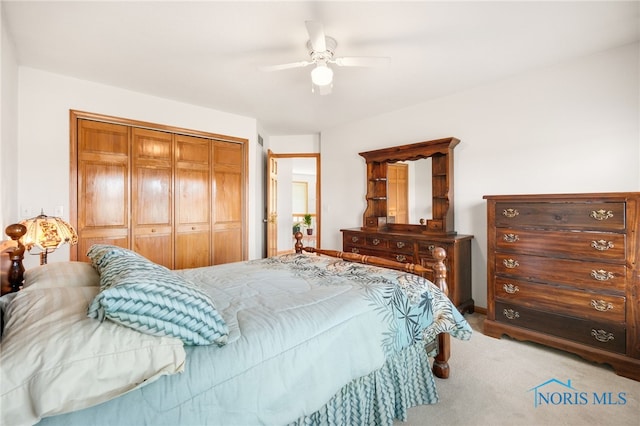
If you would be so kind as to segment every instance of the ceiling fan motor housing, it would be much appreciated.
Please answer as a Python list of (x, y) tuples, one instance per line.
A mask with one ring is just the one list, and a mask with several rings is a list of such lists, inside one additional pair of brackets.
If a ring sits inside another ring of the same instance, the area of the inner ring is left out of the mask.
[(310, 56), (313, 61), (328, 61), (332, 59), (334, 55), (335, 50), (337, 46), (337, 41), (333, 38), (325, 35), (325, 41), (326, 51), (314, 51), (310, 39), (306, 45)]

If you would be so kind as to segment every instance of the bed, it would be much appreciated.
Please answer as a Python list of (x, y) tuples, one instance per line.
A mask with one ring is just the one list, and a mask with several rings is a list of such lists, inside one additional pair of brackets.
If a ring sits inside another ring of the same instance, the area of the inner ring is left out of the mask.
[[(434, 249), (435, 264), (429, 268), (340, 252), (303, 248), (298, 238), (295, 253), (268, 258), (188, 270), (171, 271), (117, 246), (96, 245), (90, 249), (91, 264), (79, 262), (57, 262), (24, 271), (24, 287), (0, 297), (4, 321), (0, 366), (2, 425), (125, 425), (392, 424), (393, 419), (407, 420), (408, 407), (438, 402), (434, 373), (445, 378), (449, 375), (448, 336), (469, 340), (472, 330), (447, 297), (443, 249)], [(16, 248), (5, 245), (2, 257), (3, 287), (17, 289), (21, 264), (14, 254)], [(431, 273), (442, 289), (417, 274)], [(435, 357), (432, 373), (430, 357)]]

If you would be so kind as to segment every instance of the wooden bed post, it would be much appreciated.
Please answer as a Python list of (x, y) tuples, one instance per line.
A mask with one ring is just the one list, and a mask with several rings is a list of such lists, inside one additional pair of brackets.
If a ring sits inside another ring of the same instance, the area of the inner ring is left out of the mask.
[[(438, 336), (438, 352), (434, 359), (434, 364), (432, 368), (434, 373), (437, 377), (445, 379), (449, 377), (450, 369), (448, 362), (450, 355), (450, 335), (447, 333), (440, 333)], [(447, 296), (448, 294), (448, 287), (446, 281), (446, 267), (444, 264), (444, 260), (446, 256), (446, 251), (441, 247), (436, 247), (433, 251), (433, 255), (435, 262), (432, 267), (434, 272), (434, 284), (438, 286)]]
[(27, 230), (25, 226), (21, 224), (13, 224), (6, 227), (5, 232), (12, 240), (16, 242), (16, 247), (9, 251), (9, 256), (11, 264), (8, 274), (8, 281), (10, 285), (10, 291), (15, 292), (19, 291), (23, 283), (24, 267), (22, 262), (24, 258), (25, 247), (19, 239), (25, 234)]
[[(295, 237), (296, 241), (295, 246), (296, 253), (306, 252), (326, 255), (344, 260), (388, 268), (407, 272), (423, 276), (426, 273), (433, 273), (433, 283), (446, 295), (448, 295), (448, 287), (446, 281), (446, 276), (447, 270), (443, 260), (446, 258), (446, 251), (441, 247), (435, 247), (432, 253), (435, 261), (427, 267), (411, 263), (402, 263), (378, 257), (362, 255), (354, 253), (348, 253), (335, 250), (327, 250), (310, 247), (303, 247), (302, 240), (303, 236), (301, 232), (296, 232)], [(450, 373), (450, 368), (448, 362), (450, 355), (450, 335), (446, 333), (442, 333), (438, 335), (438, 353), (435, 357), (432, 369), (433, 373), (438, 377), (444, 379), (448, 378)]]

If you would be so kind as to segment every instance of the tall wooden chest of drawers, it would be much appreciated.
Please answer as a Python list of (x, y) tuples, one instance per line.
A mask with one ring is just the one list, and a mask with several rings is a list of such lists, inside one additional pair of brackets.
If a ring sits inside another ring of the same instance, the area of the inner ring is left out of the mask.
[(640, 193), (600, 193), (596, 194), (578, 194), (486, 196), (488, 227), (487, 282), (488, 298), (487, 316), (484, 326), (485, 334), (495, 337), (505, 334), (517, 339), (532, 341), (575, 353), (592, 361), (610, 364), (619, 375), (640, 381), (640, 269), (639, 265), (640, 229)]
[(471, 241), (473, 237), (469, 235), (443, 235), (439, 234), (433, 235), (404, 232), (393, 232), (355, 228), (341, 230), (343, 234), (343, 251), (372, 256), (376, 256), (400, 262), (407, 262), (424, 265), (433, 262), (432, 251), (436, 246), (444, 248), (446, 252), (445, 264), (447, 268), (447, 281), (449, 292), (449, 297), (461, 312), (474, 312), (474, 302), (472, 298), (471, 273)]

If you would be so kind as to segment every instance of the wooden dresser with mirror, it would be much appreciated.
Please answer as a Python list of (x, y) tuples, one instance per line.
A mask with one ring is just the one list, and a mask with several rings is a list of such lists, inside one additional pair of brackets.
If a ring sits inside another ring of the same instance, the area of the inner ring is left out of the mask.
[(461, 312), (473, 312), (474, 306), (471, 291), (471, 235), (458, 235), (454, 229), (453, 150), (460, 141), (454, 137), (398, 146), (360, 153), (367, 163), (367, 206), (363, 216), (363, 227), (343, 230), (343, 251), (382, 257), (402, 262), (409, 262), (424, 265), (433, 262), (432, 250), (438, 245), (446, 250), (446, 265), (450, 298)]

